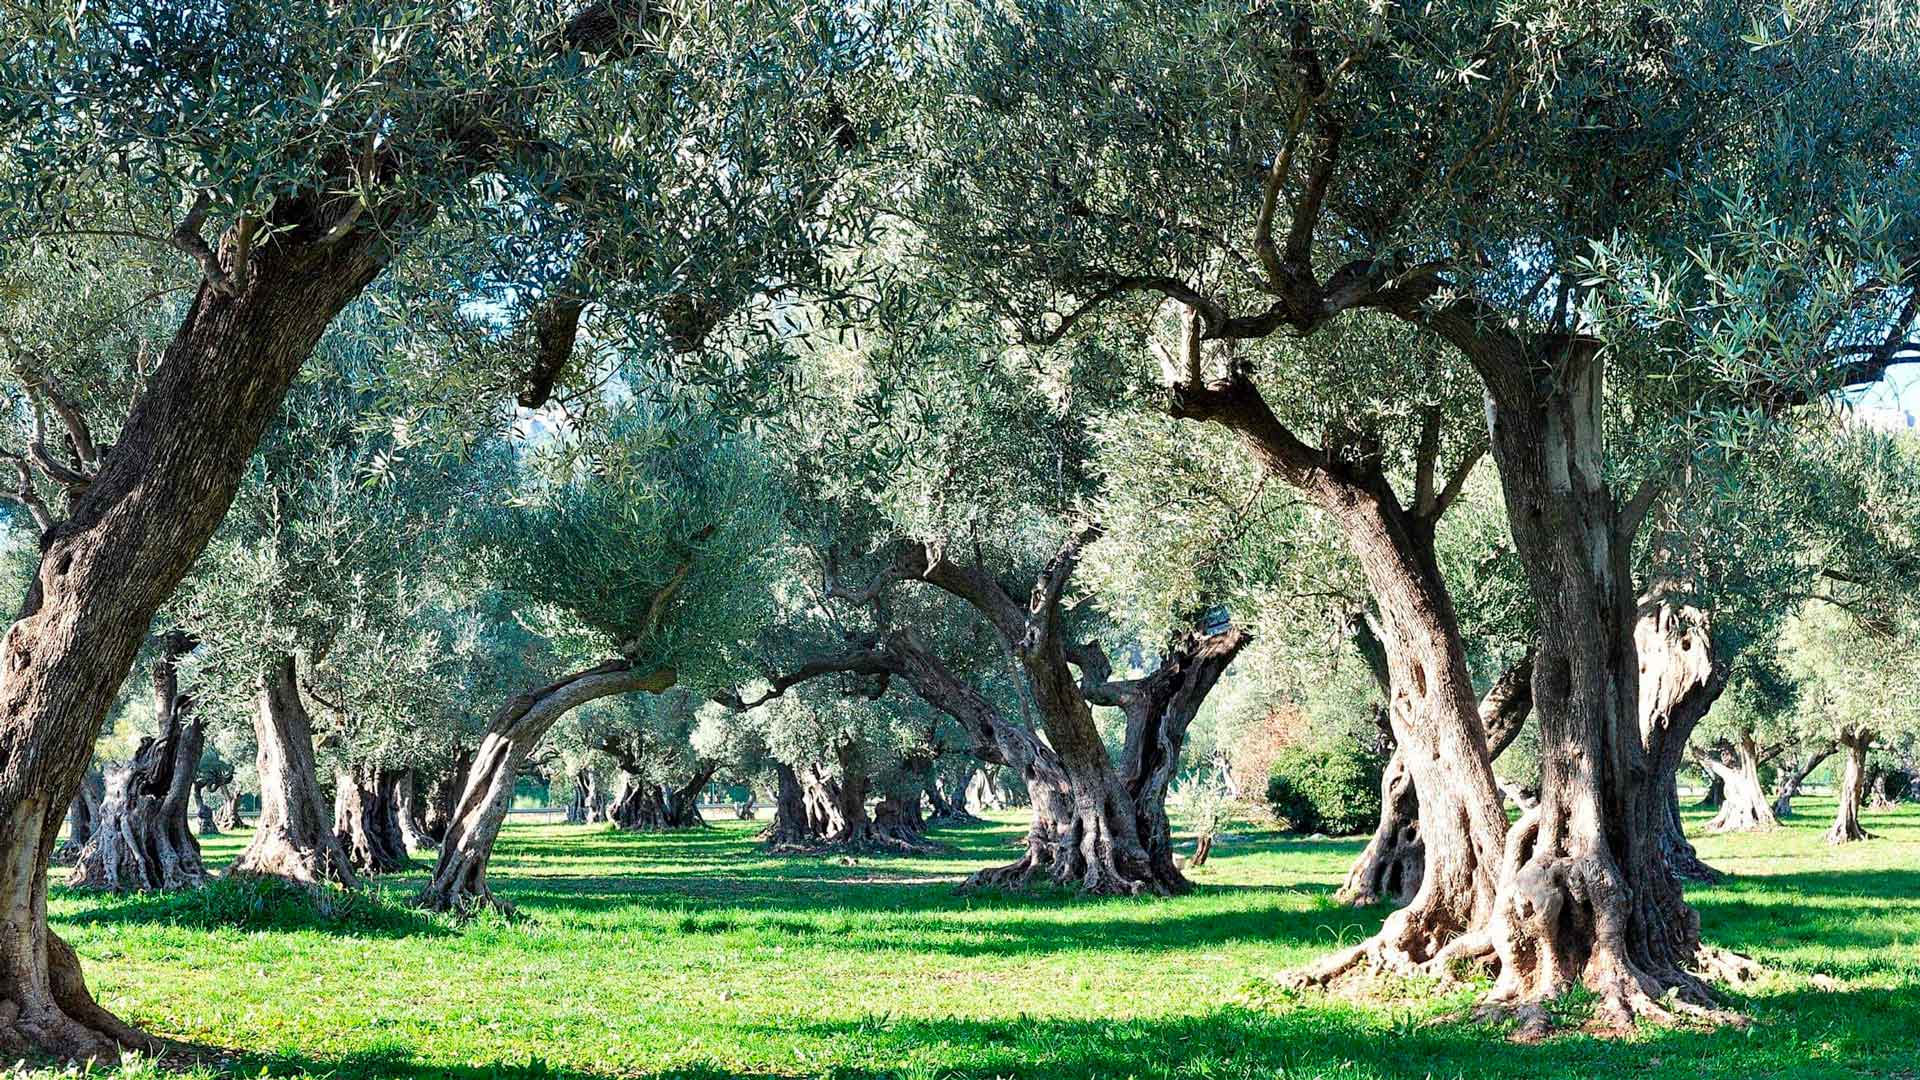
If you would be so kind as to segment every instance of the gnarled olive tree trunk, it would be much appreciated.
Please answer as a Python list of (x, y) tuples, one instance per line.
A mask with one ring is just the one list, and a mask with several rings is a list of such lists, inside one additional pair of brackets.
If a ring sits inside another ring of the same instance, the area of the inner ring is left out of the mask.
[(1837, 795), (1838, 801), (1835, 821), (1825, 837), (1829, 843), (1836, 844), (1860, 841), (1873, 838), (1860, 823), (1859, 812), (1863, 796), (1867, 754), (1873, 741), (1873, 735), (1869, 730), (1843, 730), (1836, 739), (1843, 756), (1842, 776)]
[(229, 784), (222, 789), (222, 801), (215, 813), (215, 823), (219, 832), (236, 832), (244, 830), (247, 826), (241, 815), (239, 803), (241, 794), (234, 785)]
[(1432, 414), (1423, 435), (1413, 504), (1403, 506), (1388, 480), (1380, 448), (1361, 436), (1335, 438), (1323, 447), (1311, 447), (1280, 422), (1243, 368), (1230, 363), (1222, 379), (1203, 379), (1201, 321), (1188, 318), (1184, 378), (1173, 387), (1172, 415), (1220, 424), (1235, 432), (1262, 469), (1286, 481), (1337, 522), (1366, 579), (1377, 612), (1372, 629), (1385, 655), (1390, 726), (1417, 794), (1424, 862), (1421, 886), (1375, 937), (1322, 963), (1302, 978), (1321, 984), (1361, 965), (1412, 973), (1442, 971), (1452, 957), (1483, 954), (1506, 823), (1452, 601), (1435, 556), (1434, 528), (1465, 482), (1477, 456), (1465, 460), (1444, 485), (1437, 482), (1438, 414)]
[(1679, 750), (1667, 744), (1673, 729), (1643, 722), (1636, 628), (1639, 606), (1631, 576), (1630, 551), (1648, 500), (1637, 497), (1618, 507), (1607, 483), (1601, 420), (1602, 356), (1596, 341), (1547, 337), (1522, 341), (1488, 332), (1465, 311), (1435, 317), (1438, 329), (1464, 346), (1487, 385), (1491, 434), (1511, 530), (1539, 616), (1535, 687), (1543, 775), (1541, 802), (1508, 832), (1491, 937), (1501, 969), (1490, 1001), (1516, 1011), (1529, 1034), (1550, 1026), (1546, 1005), (1579, 984), (1594, 992), (1602, 1019), (1626, 1027), (1638, 1016), (1670, 1017), (1674, 1008), (1707, 1009), (1714, 997), (1696, 969), (1724, 958), (1729, 973), (1735, 958), (1711, 956), (1701, 948), (1698, 917), (1685, 902), (1662, 841), (1671, 806), (1662, 771)]
[(409, 769), (401, 772), (390, 773), (388, 777), (393, 789), (389, 798), (404, 851), (434, 851), (438, 844), (427, 832), (421, 808), (421, 783), (417, 770)]
[(45, 925), (48, 858), (109, 708), (157, 612), (203, 549), (234, 496), (246, 463), (298, 369), (335, 315), (360, 293), (390, 259), (394, 220), (383, 208), (359, 227), (330, 232), (335, 215), (353, 201), (317, 194), (285, 197), (270, 207), (258, 231), (275, 239), (252, 250), (243, 275), (234, 266), (239, 254), (223, 243), (215, 256), (229, 271), (221, 287), (205, 281), (88, 485), (71, 495), (68, 515), (44, 534), (36, 580), (0, 648), (0, 847), (7, 872), (0, 875), (0, 1056), (46, 1054), (70, 1059), (113, 1058), (122, 1048), (151, 1049), (153, 1042), (99, 1007), (88, 994), (75, 955)]
[(671, 670), (642, 671), (625, 659), (615, 659), (572, 674), (555, 683), (518, 695), (504, 705), (491, 719), (467, 775), (460, 797), (449, 822), (433, 877), (415, 903), (434, 911), (469, 912), (485, 904), (502, 909), (510, 907), (490, 893), (485, 870), (512, 800), (514, 783), (532, 748), (561, 717), (579, 705), (608, 696), (634, 692), (661, 692), (673, 686), (675, 675)]
[(464, 783), (473, 761), (473, 750), (460, 745), (453, 751), (448, 767), (435, 775), (428, 787), (423, 817), (426, 834), (437, 846), (444, 838), (458, 804)]
[[(1387, 900), (1405, 904), (1414, 897), (1424, 877), (1425, 845), (1419, 831), (1419, 799), (1401, 749), (1396, 745), (1384, 768), (1381, 782), (1382, 812), (1375, 832), (1350, 871), (1336, 899), (1359, 907)], [(1490, 760), (1496, 760), (1517, 738), (1532, 707), (1531, 685), (1533, 657), (1531, 651), (1499, 676), (1482, 699), (1478, 711), (1488, 736)]]
[(89, 842), (81, 851), (68, 881), (70, 887), (117, 892), (173, 890), (203, 886), (209, 877), (188, 821), (194, 778), (204, 744), (204, 727), (200, 718), (187, 719), (191, 704), (179, 689), (177, 663), (194, 646), (191, 638), (177, 630), (160, 638), (161, 655), (154, 662), (152, 679), (159, 734), (142, 740), (131, 762), (108, 771), (101, 809)]
[(67, 839), (58, 844), (52, 857), (53, 864), (72, 865), (92, 837), (105, 795), (105, 779), (102, 770), (96, 767), (88, 769), (77, 792), (71, 802), (68, 813)]
[(1706, 827), (1712, 832), (1755, 831), (1777, 828), (1778, 823), (1759, 776), (1760, 752), (1751, 732), (1742, 732), (1730, 741), (1731, 761), (1710, 753), (1701, 756), (1701, 765), (1721, 781), (1725, 795), (1718, 813)]
[(1633, 636), (1640, 670), (1637, 693), (1641, 735), (1656, 774), (1655, 790), (1661, 794), (1660, 843), (1669, 870), (1680, 879), (1708, 882), (1718, 881), (1721, 873), (1703, 862), (1686, 836), (1678, 800), (1677, 780), (1692, 733), (1724, 690), (1730, 661), (1715, 654), (1706, 616), (1696, 610), (1650, 600), (1642, 604)]
[(775, 761), (773, 767), (775, 778), (775, 799), (773, 820), (762, 834), (763, 842), (772, 850), (802, 849), (811, 846), (818, 841), (819, 835), (809, 814), (805, 792), (799, 774), (790, 766), (783, 762)]
[(1807, 777), (1836, 752), (1837, 747), (1834, 743), (1803, 749), (1792, 764), (1781, 769), (1777, 779), (1776, 788), (1771, 809), (1776, 820), (1783, 820), (1792, 816), (1792, 800), (1798, 796)]
[(367, 875), (390, 873), (408, 868), (411, 864), (408, 845), (401, 828), (394, 796), (400, 774), (392, 770), (336, 768), (333, 832), (337, 842), (357, 872)]
[(254, 718), (261, 806), (251, 842), (226, 872), (231, 876), (277, 877), (311, 886), (331, 882), (351, 887), (357, 884), (355, 871), (331, 827), (317, 779), (311, 714), (307, 711), (298, 685), (296, 660), (283, 655), (262, 674)]

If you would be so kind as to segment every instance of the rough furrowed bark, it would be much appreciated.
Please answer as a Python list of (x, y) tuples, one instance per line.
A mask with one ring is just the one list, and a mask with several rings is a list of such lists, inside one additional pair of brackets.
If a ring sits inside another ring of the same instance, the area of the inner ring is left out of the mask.
[(335, 770), (334, 835), (340, 847), (357, 872), (364, 875), (375, 875), (400, 871), (411, 866), (406, 840), (401, 830), (393, 798), (396, 774), (372, 769), (342, 769)]
[(1229, 364), (1224, 379), (1204, 381), (1201, 320), (1192, 317), (1187, 325), (1186, 377), (1174, 387), (1171, 411), (1175, 416), (1218, 423), (1236, 433), (1262, 468), (1296, 488), (1337, 522), (1367, 581), (1376, 609), (1374, 632), (1385, 654), (1391, 729), (1419, 797), (1420, 830), (1425, 849), (1422, 883), (1406, 907), (1392, 914), (1378, 935), (1291, 979), (1320, 986), (1359, 970), (1441, 974), (1453, 961), (1485, 955), (1484, 927), (1490, 914), (1506, 821), (1493, 774), (1487, 734), (1477, 712), (1456, 614), (1434, 553), (1434, 529), (1473, 464), (1469, 459), (1444, 486), (1434, 482), (1438, 439), (1423, 439), (1420, 475), (1412, 506), (1402, 505), (1387, 478), (1379, 448), (1358, 437), (1348, 445), (1309, 446), (1281, 423), (1243, 369)]
[(437, 774), (428, 786), (423, 818), (426, 833), (436, 846), (443, 841), (459, 801), (467, 775), (471, 768), (474, 756), (471, 749), (462, 746), (455, 749), (448, 767)]
[(80, 852), (68, 881), (70, 887), (119, 893), (197, 888), (209, 879), (198, 844), (188, 822), (194, 775), (205, 742), (202, 721), (185, 718), (190, 705), (178, 689), (177, 662), (191, 647), (191, 641), (178, 633), (166, 635), (163, 654), (153, 667), (153, 683), (160, 735), (142, 740), (131, 762), (108, 772), (105, 797), (90, 840)]
[(415, 770), (410, 769), (403, 772), (387, 773), (386, 780), (393, 788), (388, 798), (400, 836), (403, 851), (435, 851), (438, 845), (427, 832), (422, 815), (419, 776)]
[(227, 871), (229, 876), (277, 877), (312, 887), (333, 882), (350, 888), (357, 884), (357, 876), (326, 815), (316, 775), (311, 715), (306, 708), (298, 686), (295, 659), (284, 655), (262, 675), (254, 716), (261, 806), (252, 840)]
[[(1698, 917), (1684, 900), (1660, 841), (1670, 808), (1662, 769), (1680, 750), (1666, 741), (1672, 727), (1648, 725), (1640, 707), (1635, 630), (1640, 614), (1629, 560), (1640, 500), (1620, 510), (1606, 484), (1600, 405), (1601, 354), (1595, 341), (1547, 337), (1523, 342), (1463, 319), (1435, 325), (1465, 350), (1489, 388), (1489, 423), (1510, 526), (1540, 618), (1535, 690), (1543, 778), (1541, 802), (1509, 830), (1490, 935), (1500, 970), (1487, 1005), (1517, 1017), (1522, 1037), (1538, 1036), (1551, 1026), (1547, 1005), (1577, 985), (1595, 993), (1598, 1021), (1620, 1029), (1641, 1020), (1726, 1019), (1701, 972), (1737, 978), (1751, 969), (1742, 959), (1701, 946)], [(1711, 661), (1706, 637), (1683, 620), (1670, 618), (1658, 629), (1675, 641), (1668, 654), (1692, 674)]]
[[(1355, 906), (1367, 906), (1384, 901), (1406, 904), (1413, 899), (1424, 877), (1425, 845), (1419, 830), (1419, 799), (1401, 749), (1396, 745), (1381, 774), (1382, 814), (1372, 838), (1352, 867), (1336, 899)], [(1496, 680), (1478, 709), (1489, 740), (1489, 759), (1494, 762), (1516, 740), (1531, 709), (1532, 656), (1531, 651)]]
[(1859, 812), (1863, 796), (1867, 754), (1873, 739), (1872, 733), (1862, 731), (1846, 731), (1837, 739), (1843, 758), (1842, 776), (1837, 795), (1836, 819), (1825, 837), (1830, 844), (1850, 843), (1874, 838), (1860, 823)]
[(511, 803), (515, 780), (535, 744), (564, 714), (581, 704), (611, 695), (634, 692), (661, 692), (673, 686), (675, 675), (671, 670), (641, 671), (622, 658), (571, 674), (556, 683), (518, 695), (493, 715), (474, 757), (442, 841), (433, 877), (415, 900), (417, 905), (430, 910), (467, 915), (486, 907), (508, 912), (511, 906), (492, 895), (486, 876), (487, 864)]

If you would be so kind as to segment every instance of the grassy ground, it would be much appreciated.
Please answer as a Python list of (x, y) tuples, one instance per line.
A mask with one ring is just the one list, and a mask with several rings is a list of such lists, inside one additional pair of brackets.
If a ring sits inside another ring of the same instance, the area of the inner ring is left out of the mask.
[[(1702, 839), (1702, 855), (1733, 875), (1728, 884), (1691, 893), (1709, 939), (1760, 958), (1773, 974), (1736, 1004), (1755, 1020), (1747, 1030), (1651, 1030), (1627, 1040), (1565, 1035), (1537, 1047), (1509, 1044), (1498, 1029), (1459, 1019), (1473, 992), (1404, 985), (1367, 1004), (1276, 991), (1267, 977), (1368, 932), (1383, 914), (1334, 908), (1328, 900), (1358, 842), (1293, 840), (1262, 833), (1220, 846), (1195, 895), (1176, 900), (1087, 901), (1064, 895), (960, 898), (952, 887), (968, 869), (1012, 858), (1013, 822), (942, 832), (954, 853), (937, 858), (810, 859), (761, 855), (741, 822), (685, 835), (641, 836), (559, 825), (510, 827), (495, 858), (494, 887), (522, 905), (521, 918), (459, 927), (411, 913), (399, 902), (420, 874), (388, 879), (388, 901), (358, 902), (323, 918), (287, 912), (231, 887), (200, 896), (105, 899), (54, 890), (52, 920), (79, 952), (102, 1003), (152, 1031), (223, 1056), (231, 1073), (344, 1078), (675, 1077), (704, 1080), (814, 1076), (861, 1078), (1615, 1077), (1910, 1077), (1920, 1064), (1920, 809), (1866, 816), (1880, 840), (1831, 850), (1820, 837), (1832, 804), (1807, 798), (1791, 827), (1769, 835)], [(240, 845), (232, 836), (208, 845), (215, 860), (230, 858)]]

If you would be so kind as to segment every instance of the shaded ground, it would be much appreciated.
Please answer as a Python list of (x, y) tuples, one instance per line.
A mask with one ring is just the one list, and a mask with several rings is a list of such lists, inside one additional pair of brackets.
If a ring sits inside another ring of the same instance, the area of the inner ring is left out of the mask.
[[(494, 888), (522, 906), (522, 918), (460, 927), (376, 901), (324, 920), (285, 916), (241, 896), (107, 900), (55, 890), (52, 919), (79, 951), (102, 1002), (153, 1031), (227, 1055), (232, 1074), (348, 1077), (899, 1077), (1607, 1077), (1911, 1076), (1920, 1065), (1920, 809), (1867, 816), (1880, 840), (1833, 850), (1820, 840), (1831, 807), (1811, 798), (1788, 828), (1767, 836), (1699, 839), (1702, 856), (1733, 875), (1728, 884), (1691, 893), (1710, 939), (1761, 958), (1776, 973), (1739, 1004), (1758, 1021), (1750, 1031), (1655, 1031), (1625, 1042), (1566, 1036), (1535, 1048), (1507, 1044), (1496, 1030), (1456, 1020), (1472, 993), (1399, 985), (1370, 1005), (1277, 992), (1266, 977), (1371, 931), (1384, 912), (1337, 909), (1329, 900), (1359, 842), (1290, 840), (1267, 834), (1220, 846), (1195, 895), (1175, 900), (1081, 900), (1065, 894), (960, 898), (952, 888), (969, 870), (1013, 857), (1018, 822), (941, 832), (953, 852), (928, 858), (766, 857), (753, 846), (751, 823), (725, 822), (706, 832), (649, 837), (558, 825), (509, 827), (495, 862)], [(419, 871), (384, 881), (396, 901), (424, 877)], [(208, 846), (216, 863), (232, 857), (241, 837)]]

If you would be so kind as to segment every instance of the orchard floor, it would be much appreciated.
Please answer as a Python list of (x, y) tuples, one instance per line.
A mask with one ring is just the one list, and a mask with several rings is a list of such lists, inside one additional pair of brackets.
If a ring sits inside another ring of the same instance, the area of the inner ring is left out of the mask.
[[(351, 1078), (671, 1077), (706, 1080), (816, 1076), (855, 1078), (1685, 1077), (1914, 1077), (1920, 1066), (1920, 808), (1865, 815), (1880, 840), (1832, 849), (1821, 838), (1832, 803), (1809, 797), (1790, 826), (1774, 834), (1699, 839), (1702, 855), (1732, 875), (1726, 885), (1691, 892), (1709, 940), (1758, 957), (1772, 974), (1735, 1003), (1754, 1020), (1746, 1030), (1650, 1030), (1625, 1040), (1565, 1034), (1536, 1047), (1508, 1043), (1501, 1029), (1463, 1019), (1474, 991), (1402, 985), (1367, 1003), (1277, 991), (1268, 978), (1368, 932), (1385, 912), (1338, 909), (1328, 899), (1360, 843), (1251, 834), (1219, 846), (1194, 895), (1175, 900), (1090, 901), (1059, 893), (962, 898), (953, 889), (966, 871), (1011, 858), (1017, 821), (940, 832), (953, 853), (931, 858), (800, 858), (762, 855), (746, 822), (678, 835), (633, 835), (558, 825), (509, 827), (494, 863), (494, 889), (520, 904), (520, 918), (459, 926), (414, 914), (401, 903), (421, 873), (385, 879), (386, 896), (321, 919), (253, 905), (234, 888), (202, 896), (105, 899), (54, 890), (52, 920), (83, 957), (94, 990), (108, 1008), (203, 1055), (190, 1074)], [(240, 837), (210, 843), (216, 862), (233, 857)], [(113, 1075), (159, 1075), (137, 1063)]]

